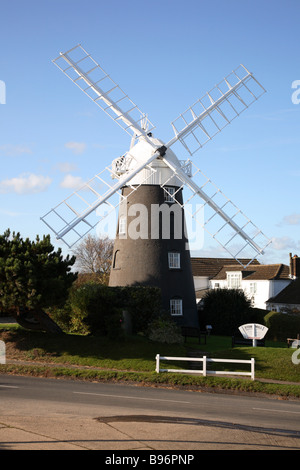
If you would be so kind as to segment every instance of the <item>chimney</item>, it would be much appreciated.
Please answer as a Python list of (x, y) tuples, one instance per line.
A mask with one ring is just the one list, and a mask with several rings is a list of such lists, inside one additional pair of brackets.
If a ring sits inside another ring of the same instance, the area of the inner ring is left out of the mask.
[(293, 279), (300, 277), (300, 258), (296, 255), (292, 256), (292, 253), (290, 253), (290, 277)]

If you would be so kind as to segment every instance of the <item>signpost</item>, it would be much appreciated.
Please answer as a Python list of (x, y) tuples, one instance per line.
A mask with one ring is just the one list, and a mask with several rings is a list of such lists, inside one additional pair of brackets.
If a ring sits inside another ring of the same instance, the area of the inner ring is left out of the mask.
[(262, 339), (263, 339), (268, 330), (268, 328), (263, 325), (255, 323), (248, 323), (250, 324), (245, 324), (239, 327), (239, 329), (245, 339), (252, 339), (253, 348), (254, 346), (255, 348), (257, 344), (257, 340)]

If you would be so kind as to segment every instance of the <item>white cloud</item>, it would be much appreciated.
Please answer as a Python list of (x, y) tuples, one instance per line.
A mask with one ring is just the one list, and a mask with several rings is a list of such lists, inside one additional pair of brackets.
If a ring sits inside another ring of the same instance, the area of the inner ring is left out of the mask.
[(66, 148), (70, 149), (73, 153), (78, 154), (80, 154), (84, 152), (86, 148), (86, 144), (82, 142), (76, 142), (70, 141), (72, 142), (67, 142), (65, 145)]
[(18, 156), (24, 154), (31, 154), (32, 152), (32, 150), (26, 145), (15, 145), (8, 144), (0, 146), (0, 155), (1, 153), (5, 156), (13, 157)]
[(77, 169), (77, 166), (75, 164), (67, 162), (60, 162), (62, 163), (58, 163), (57, 167), (61, 172), (65, 173), (73, 171)]
[(287, 236), (284, 236), (280, 237), (276, 237), (272, 238), (272, 248), (274, 248), (276, 250), (290, 250), (299, 248), (299, 244), (298, 244), (291, 238)]
[(0, 209), (0, 214), (11, 217), (17, 217), (21, 215), (25, 215), (24, 214), (20, 212), (16, 212), (2, 209)]
[(85, 184), (80, 176), (74, 176), (70, 174), (67, 174), (64, 178), (60, 185), (61, 187), (65, 188), (74, 189), (78, 189), (81, 185)]
[(4, 194), (8, 193), (27, 194), (32, 194), (41, 192), (47, 189), (51, 182), (51, 178), (40, 175), (32, 174), (24, 174), (17, 177), (0, 181), (0, 193)]
[(296, 225), (300, 224), (300, 214), (295, 213), (284, 217), (282, 221), (282, 223), (289, 225)]

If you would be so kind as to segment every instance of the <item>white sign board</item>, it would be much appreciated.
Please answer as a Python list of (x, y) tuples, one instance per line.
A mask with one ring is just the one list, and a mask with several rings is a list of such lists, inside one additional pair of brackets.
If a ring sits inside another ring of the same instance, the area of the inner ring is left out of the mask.
[(257, 345), (256, 344), (256, 340), (263, 339), (269, 329), (265, 326), (260, 324), (254, 323), (248, 323), (250, 324), (245, 324), (239, 327), (239, 329), (245, 339), (252, 339), (253, 341), (253, 346)]

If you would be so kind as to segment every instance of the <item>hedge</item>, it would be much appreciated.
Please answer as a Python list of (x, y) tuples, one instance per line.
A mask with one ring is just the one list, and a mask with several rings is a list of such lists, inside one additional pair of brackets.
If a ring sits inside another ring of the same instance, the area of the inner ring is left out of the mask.
[(294, 313), (283, 313), (271, 311), (264, 318), (265, 324), (269, 329), (267, 334), (267, 338), (274, 341), (286, 341), (287, 338), (296, 338), (298, 333), (300, 335), (300, 314)]

